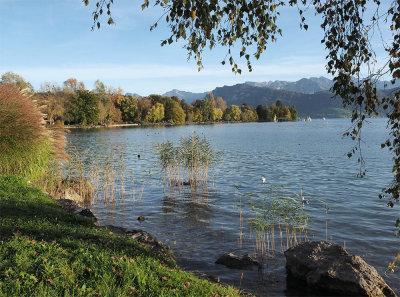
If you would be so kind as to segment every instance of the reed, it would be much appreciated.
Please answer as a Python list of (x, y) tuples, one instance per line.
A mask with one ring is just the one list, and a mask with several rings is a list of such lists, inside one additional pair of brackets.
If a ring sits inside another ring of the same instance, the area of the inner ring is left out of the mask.
[(196, 187), (198, 185), (206, 186), (208, 182), (208, 173), (210, 168), (220, 159), (221, 153), (213, 149), (209, 141), (205, 138), (198, 137), (195, 132), (189, 137), (182, 137), (178, 146), (174, 147), (171, 142), (162, 143), (157, 145), (157, 153), (160, 159), (160, 163), (164, 173), (164, 183), (170, 186), (177, 186), (188, 185)]
[(267, 257), (273, 257), (277, 249), (276, 240), (277, 238), (280, 245), (281, 252), (303, 241), (307, 240), (307, 229), (308, 217), (305, 213), (301, 203), (298, 199), (290, 197), (284, 194), (283, 188), (275, 187), (271, 187), (268, 193), (263, 198), (252, 203), (251, 207), (251, 211), (253, 215), (249, 220), (250, 224), (251, 232), (255, 237), (256, 252)]
[(151, 175), (151, 171), (144, 172), (140, 178), (136, 179), (134, 174), (134, 170), (126, 167), (125, 162), (124, 154), (112, 148), (110, 152), (105, 158), (97, 159), (89, 151), (80, 152), (74, 147), (69, 148), (70, 159), (57, 169), (58, 174), (55, 174), (56, 170), (49, 176), (57, 176), (53, 179), (52, 188), (47, 190), (56, 198), (65, 198), (67, 192), (73, 192), (83, 199), (75, 201), (80, 204), (85, 205), (90, 205), (94, 203), (101, 203), (106, 207), (110, 207), (114, 208), (120, 205), (124, 207), (126, 202), (126, 198), (131, 197), (133, 205), (137, 198), (142, 199), (147, 183)]

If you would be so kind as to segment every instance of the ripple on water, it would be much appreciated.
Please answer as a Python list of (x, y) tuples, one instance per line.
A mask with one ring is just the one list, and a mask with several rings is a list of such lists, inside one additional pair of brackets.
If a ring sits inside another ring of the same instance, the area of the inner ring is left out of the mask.
[[(282, 296), (286, 287), (286, 277), (283, 254), (278, 253), (274, 260), (270, 260), (263, 271), (240, 271), (228, 269), (213, 263), (219, 255), (228, 252), (251, 253), (255, 251), (254, 241), (250, 239), (248, 219), (254, 215), (250, 206), (261, 199), (269, 199), (269, 186), (283, 185), (288, 195), (299, 200), (300, 190), (311, 203), (303, 209), (310, 218), (308, 235), (311, 240), (325, 240), (327, 223), (328, 239), (338, 244), (346, 245), (350, 252), (361, 255), (382, 274), (395, 253), (399, 251), (399, 239), (393, 236), (394, 223), (399, 213), (397, 208), (389, 209), (377, 198), (381, 189), (389, 184), (393, 177), (391, 173), (391, 154), (379, 147), (385, 136), (385, 121), (378, 119), (372, 120), (364, 132), (366, 145), (363, 151), (368, 175), (363, 180), (356, 177), (359, 166), (356, 159), (349, 159), (345, 156), (354, 144), (348, 139), (342, 139), (341, 135), (351, 125), (348, 120), (329, 120), (323, 121), (280, 123), (261, 123), (145, 128), (136, 128), (89, 130), (73, 130), (68, 136), (68, 141), (82, 151), (87, 150), (92, 153), (85, 160), (88, 164), (105, 162), (111, 151), (123, 155), (126, 171), (133, 170), (135, 175), (135, 187), (127, 186), (126, 200), (123, 206), (117, 203), (114, 207), (105, 207), (99, 202), (93, 208), (101, 223), (120, 225), (127, 228), (144, 229), (170, 245), (178, 256), (178, 264), (184, 268), (220, 276), (221, 280), (252, 291), (259, 295)], [(209, 176), (213, 177), (208, 192), (199, 195), (188, 190), (171, 192), (163, 191), (161, 171), (158, 167), (155, 149), (157, 143), (167, 141), (177, 142), (181, 137), (190, 135), (195, 130), (201, 136), (206, 136), (216, 148), (224, 153), (221, 161)], [(400, 291), (400, 276), (396, 275), (383, 276), (395, 290)], [(139, 214), (147, 217), (145, 222), (136, 221)], [(240, 208), (243, 215), (243, 225), (242, 230), (239, 220)], [(131, 200), (134, 187), (136, 191), (135, 201)], [(266, 184), (261, 183), (261, 176), (266, 176)], [(326, 220), (325, 200), (329, 209)], [(140, 189), (144, 184), (143, 195), (139, 195)], [(142, 174), (150, 170), (149, 176)], [(138, 161), (137, 154), (142, 155)]]

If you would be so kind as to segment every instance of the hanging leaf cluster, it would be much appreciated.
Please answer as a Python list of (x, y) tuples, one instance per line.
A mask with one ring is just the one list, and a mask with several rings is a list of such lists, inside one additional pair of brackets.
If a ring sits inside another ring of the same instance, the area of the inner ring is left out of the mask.
[[(188, 54), (188, 59), (195, 58), (199, 71), (203, 66), (203, 52), (206, 48), (211, 50), (219, 45), (227, 48), (227, 53), (221, 63), (225, 64), (229, 62), (233, 72), (241, 74), (241, 70), (236, 62), (233, 47), (237, 46), (235, 52), (240, 58), (244, 58), (247, 62), (248, 71), (252, 70), (251, 57), (258, 59), (266, 49), (269, 42), (275, 42), (282, 32), (276, 24), (279, 15), (278, 8), (284, 5), (284, 1), (274, 0), (253, 0), (249, 1), (241, 0), (220, 1), (216, 0), (201, 1), (197, 0), (183, 0), (179, 1), (163, 0), (155, 0), (152, 4), (163, 8), (163, 16), (151, 26), (151, 30), (155, 29), (161, 21), (165, 20), (172, 34), (161, 42), (162, 46), (183, 40)], [(93, 14), (95, 23), (99, 26), (98, 17), (101, 13), (103, 5), (107, 7), (107, 14), (112, 1), (103, 1), (96, 2), (96, 10)], [(150, 6), (150, 0), (145, 0), (141, 7), (144, 9)]]

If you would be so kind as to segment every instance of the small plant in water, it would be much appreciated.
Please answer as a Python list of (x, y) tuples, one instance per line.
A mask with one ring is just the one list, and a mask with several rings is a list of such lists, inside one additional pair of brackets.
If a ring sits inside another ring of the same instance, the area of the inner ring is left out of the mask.
[(175, 148), (171, 142), (169, 142), (158, 144), (157, 151), (164, 174), (164, 182), (168, 182), (169, 186), (178, 186), (186, 184), (193, 186), (197, 186), (199, 184), (206, 185), (208, 181), (208, 172), (210, 167), (211, 167), (220, 159), (221, 153), (213, 149), (210, 143), (206, 138), (202, 138), (194, 133), (191, 137), (182, 137), (178, 146)]
[[(251, 230), (255, 233), (256, 245), (256, 250), (263, 255), (273, 256), (276, 249), (275, 239), (278, 238), (280, 241), (281, 250), (284, 250), (299, 243), (300, 242), (307, 239), (307, 229), (308, 217), (304, 212), (301, 201), (295, 198), (290, 197), (284, 194), (283, 187), (270, 187), (266, 196), (262, 199), (252, 203), (251, 210), (254, 216), (250, 220), (250, 224)], [(278, 231), (278, 236), (275, 235)]]

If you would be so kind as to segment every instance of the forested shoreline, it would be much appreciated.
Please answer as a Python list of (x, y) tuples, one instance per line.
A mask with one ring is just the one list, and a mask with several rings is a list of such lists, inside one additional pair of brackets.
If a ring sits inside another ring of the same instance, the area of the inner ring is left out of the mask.
[(191, 104), (176, 97), (163, 96), (154, 94), (144, 97), (126, 96), (121, 88), (116, 88), (106, 85), (100, 81), (95, 82), (93, 90), (88, 91), (83, 83), (72, 78), (65, 81), (62, 87), (46, 84), (42, 85), (40, 91), (33, 93), (33, 97), (41, 108), (49, 125), (108, 126), (128, 123), (145, 125), (157, 124), (178, 125), (182, 124), (218, 122), (246, 122), (269, 121), (289, 121), (297, 119), (297, 111), (295, 107), (283, 106), (279, 100), (271, 106), (264, 106), (260, 105), (255, 109), (244, 103), (240, 106), (236, 105), (227, 106), (226, 101), (221, 97), (214, 98), (212, 91), (206, 97)]

